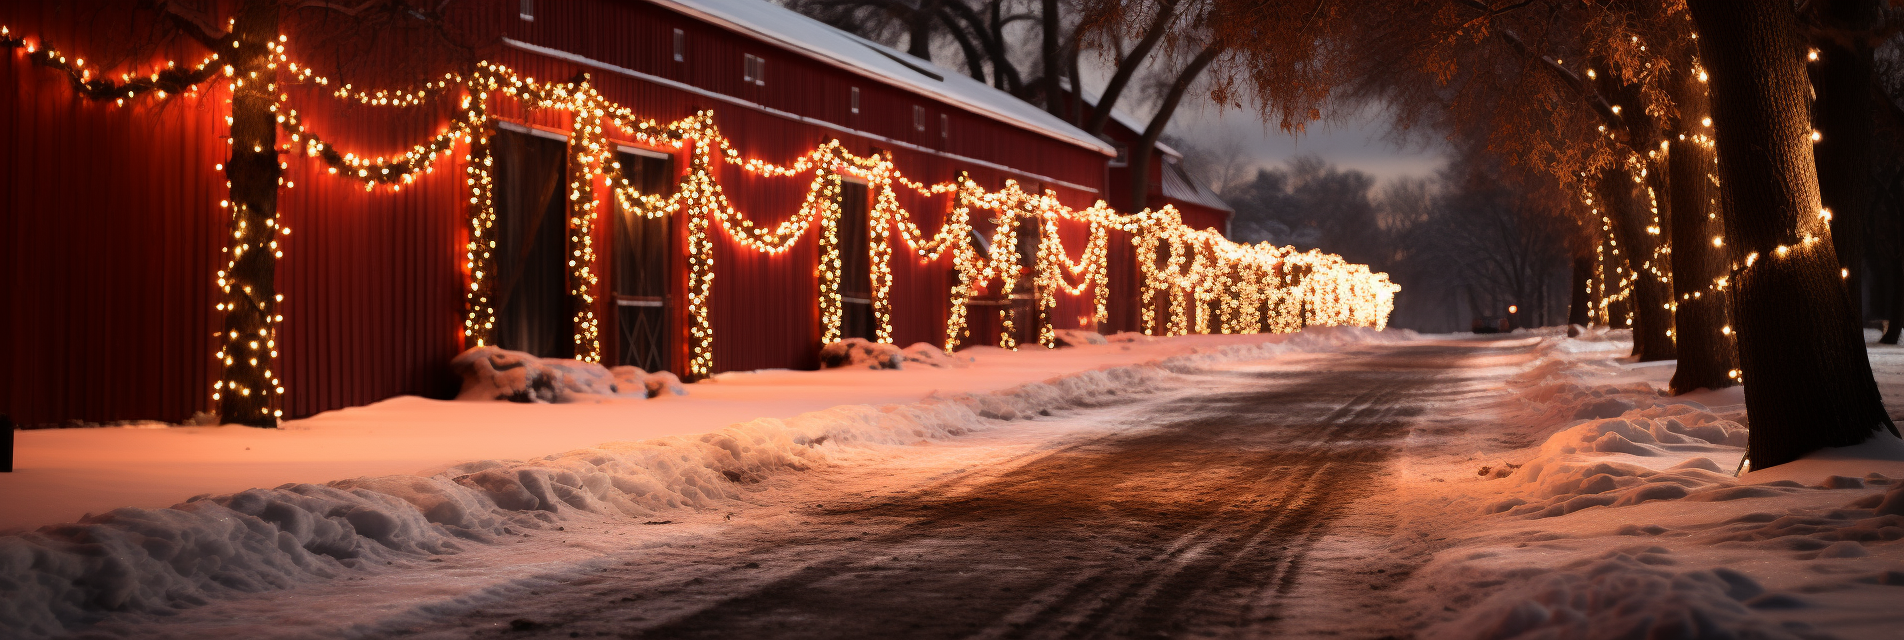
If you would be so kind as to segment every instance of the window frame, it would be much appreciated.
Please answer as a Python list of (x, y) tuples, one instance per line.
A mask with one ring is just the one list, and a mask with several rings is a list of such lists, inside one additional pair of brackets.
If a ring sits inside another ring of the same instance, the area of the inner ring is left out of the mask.
[(757, 86), (764, 86), (764, 79), (766, 58), (752, 54), (744, 54), (743, 82), (753, 84)]

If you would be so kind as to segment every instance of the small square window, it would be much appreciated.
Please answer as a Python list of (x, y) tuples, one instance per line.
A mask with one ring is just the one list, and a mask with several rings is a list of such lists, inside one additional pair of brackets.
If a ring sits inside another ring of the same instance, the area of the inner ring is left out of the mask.
[(925, 131), (925, 110), (921, 105), (913, 105), (913, 120), (916, 131)]
[(685, 32), (681, 29), (673, 29), (673, 60), (677, 62), (682, 62), (685, 58)]
[(744, 55), (745, 62), (744, 77), (744, 82), (751, 82), (758, 86), (764, 86), (764, 69), (765, 61), (763, 58), (749, 54)]
[(861, 95), (859, 87), (852, 87), (850, 94), (850, 103), (851, 113), (857, 114), (860, 113), (860, 99)]
[(534, 0), (520, 0), (519, 7), (519, 16), (521, 20), (534, 22), (535, 16)]

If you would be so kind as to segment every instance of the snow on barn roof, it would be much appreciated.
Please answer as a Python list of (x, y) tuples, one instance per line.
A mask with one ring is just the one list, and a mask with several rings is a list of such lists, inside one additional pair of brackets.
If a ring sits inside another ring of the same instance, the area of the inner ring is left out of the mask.
[(1179, 162), (1166, 159), (1162, 167), (1162, 195), (1167, 197), (1208, 207), (1214, 209), (1234, 214), (1234, 209), (1202, 181), (1194, 179)]
[[(1148, 128), (1148, 123), (1139, 120), (1124, 110), (1114, 107), (1111, 111), (1110, 119), (1129, 130), (1140, 136)], [(1085, 104), (1095, 108), (1100, 100), (1100, 94), (1087, 88), (1080, 93)], [(1155, 145), (1156, 150), (1172, 157), (1181, 158), (1183, 154), (1160, 140)], [(1068, 78), (1063, 78), (1061, 82), (1063, 90), (1071, 91), (1071, 84)]]
[(933, 64), (838, 29), (765, 0), (651, 0), (657, 4), (742, 33), (748, 34), (828, 62), (854, 73), (929, 96), (977, 113), (1114, 157), (1116, 149), (1042, 109), (967, 76), (943, 70)]

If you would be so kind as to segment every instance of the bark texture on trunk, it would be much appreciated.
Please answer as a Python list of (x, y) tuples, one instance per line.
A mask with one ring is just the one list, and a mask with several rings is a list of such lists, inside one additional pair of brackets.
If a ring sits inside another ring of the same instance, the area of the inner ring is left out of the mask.
[(1671, 287), (1652, 272), (1656, 269), (1664, 272), (1668, 265), (1652, 263), (1661, 239), (1660, 234), (1648, 232), (1652, 217), (1643, 186), (1634, 182), (1633, 177), (1625, 167), (1616, 165), (1603, 169), (1599, 177), (1600, 206), (1611, 220), (1615, 239), (1619, 242), (1625, 267), (1633, 289), (1629, 300), (1633, 317), (1633, 355), (1641, 361), (1673, 360), (1675, 353), (1671, 332), (1674, 326), (1672, 312), (1669, 308), (1672, 298)]
[(1682, 126), (1689, 135), (1670, 138), (1667, 167), (1671, 189), (1673, 251), (1671, 257), (1675, 299), (1675, 329), (1678, 363), (1669, 387), (1675, 395), (1702, 388), (1719, 389), (1736, 385), (1730, 373), (1736, 366), (1735, 347), (1727, 329), (1730, 323), (1725, 289), (1715, 287), (1715, 281), (1728, 275), (1729, 269), (1724, 247), (1711, 241), (1725, 235), (1720, 213), (1719, 189), (1714, 181), (1718, 171), (1714, 149), (1702, 138), (1706, 128), (1698, 124), (1711, 109), (1705, 86), (1689, 73), (1677, 73), (1670, 79)]
[(275, 72), (268, 68), (279, 33), (277, 0), (246, 0), (239, 9), (232, 26), (238, 46), (227, 57), (234, 69), (231, 109), (230, 154), (224, 165), (230, 183), (231, 237), (227, 252), (231, 264), (221, 276), (225, 305), (220, 357), (224, 368), (217, 388), (219, 413), (223, 422), (275, 428), (278, 422), (274, 401), (279, 385), (274, 373), (275, 323), (278, 301), (275, 285), (276, 240), (280, 230), (276, 222), (277, 193), (281, 172), (277, 151), (276, 116), (273, 112)]
[(1904, 201), (1900, 201), (1899, 194), (1904, 192), (1899, 189), (1899, 182), (1904, 180), (1904, 175), (1892, 175), (1884, 188), (1893, 206), (1873, 210), (1875, 230), (1887, 236), (1888, 254), (1879, 261), (1890, 274), (1889, 304), (1886, 329), (1878, 341), (1882, 344), (1894, 345), (1899, 343), (1900, 333), (1904, 331)]
[(1569, 337), (1579, 336), (1579, 328), (1592, 324), (1592, 298), (1590, 290), (1592, 283), (1593, 260), (1590, 256), (1582, 255), (1575, 257), (1572, 261), (1570, 284), (1570, 299), (1568, 315)]
[(1814, 126), (1821, 136), (1814, 149), (1820, 195), (1824, 207), (1832, 211), (1831, 232), (1840, 267), (1848, 271), (1853, 313), (1847, 318), (1859, 327), (1863, 325), (1862, 292), (1867, 220), (1873, 199), (1871, 172), (1874, 128), (1872, 106), (1873, 59), (1870, 47), (1828, 39), (1815, 43), (1820, 57), (1808, 67), (1816, 99), (1812, 104)]
[(1890, 422), (1873, 379), (1862, 337), (1850, 318), (1854, 308), (1823, 216), (1810, 138), (1807, 77), (1793, 7), (1785, 0), (1688, 0), (1698, 28), (1701, 57), (1708, 71), (1722, 177), (1725, 224), (1734, 261), (1742, 267), (1733, 279), (1732, 305), (1750, 426), (1747, 456), (1755, 470), (1789, 462), (1822, 447), (1858, 445)]

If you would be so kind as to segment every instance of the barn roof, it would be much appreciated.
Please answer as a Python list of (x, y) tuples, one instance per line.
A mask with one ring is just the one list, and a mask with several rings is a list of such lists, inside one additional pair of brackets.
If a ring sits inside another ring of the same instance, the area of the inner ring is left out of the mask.
[(926, 61), (838, 29), (765, 0), (652, 0), (656, 4), (802, 53), (860, 75), (935, 98), (983, 115), (1114, 157), (1116, 149), (1055, 116), (1016, 97), (964, 75), (945, 70)]
[(1233, 214), (1235, 210), (1209, 187), (1202, 182), (1192, 177), (1180, 162), (1167, 159), (1162, 164), (1162, 193), (1165, 197), (1197, 204), (1217, 210)]

